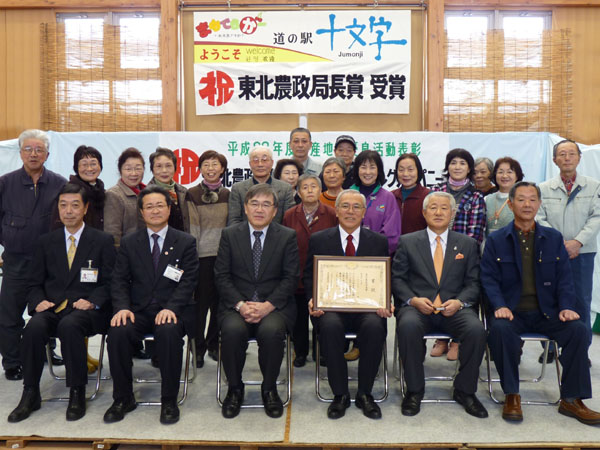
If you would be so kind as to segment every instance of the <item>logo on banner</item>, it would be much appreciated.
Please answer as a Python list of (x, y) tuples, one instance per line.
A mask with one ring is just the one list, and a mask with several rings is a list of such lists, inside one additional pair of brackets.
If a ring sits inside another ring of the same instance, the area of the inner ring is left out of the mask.
[(262, 13), (258, 14), (260, 15), (254, 17), (248, 16), (245, 17), (240, 20), (235, 18), (234, 19), (226, 18), (222, 20), (212, 19), (210, 21), (205, 21), (199, 22), (195, 28), (201, 38), (204, 38), (214, 32), (225, 31), (238, 30), (247, 35), (253, 34), (259, 26), (266, 26), (266, 24), (261, 17)]
[(183, 148), (177, 149), (174, 152), (177, 157), (178, 164), (173, 178), (175, 182), (185, 185), (190, 184), (197, 180), (200, 174), (200, 171), (198, 163), (199, 157), (193, 150), (186, 148)]
[(201, 98), (207, 101), (210, 106), (220, 106), (228, 102), (232, 98), (234, 91), (234, 83), (231, 77), (224, 72), (216, 70), (208, 73), (200, 79), (200, 84), (205, 86), (198, 91)]

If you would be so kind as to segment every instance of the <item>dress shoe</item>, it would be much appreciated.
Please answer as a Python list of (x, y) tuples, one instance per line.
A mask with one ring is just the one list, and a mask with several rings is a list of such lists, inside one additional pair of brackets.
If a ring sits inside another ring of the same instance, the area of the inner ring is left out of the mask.
[(157, 355), (155, 355), (151, 357), (151, 365), (156, 368), (160, 368), (159, 363)]
[(262, 391), (262, 398), (265, 411), (268, 416), (272, 418), (278, 418), (282, 416), (283, 412), (283, 404), (281, 399), (276, 390), (270, 391)]
[(52, 363), (54, 366), (60, 366), (64, 365), (64, 361), (62, 357), (56, 354), (57, 353), (53, 350), (51, 353), (51, 357)]
[(173, 424), (179, 421), (180, 413), (177, 403), (177, 399), (169, 399), (161, 401), (161, 405), (160, 422), (163, 424)]
[(372, 395), (368, 394), (358, 393), (355, 400), (355, 404), (358, 408), (362, 409), (364, 415), (371, 419), (380, 419), (382, 416), (381, 411), (379, 407), (375, 402)]
[(454, 388), (453, 398), (456, 402), (463, 406), (466, 412), (471, 415), (478, 418), (488, 418), (488, 412), (474, 394), (468, 394), (464, 392)]
[(600, 413), (597, 412), (590, 409), (584, 405), (581, 399), (576, 399), (571, 403), (561, 399), (558, 411), (562, 414), (576, 419), (582, 423), (589, 425), (600, 425)]
[(359, 348), (355, 347), (354, 346), (351, 350), (344, 354), (344, 357), (346, 361), (353, 361), (357, 360), (360, 356), (360, 353)]
[(123, 420), (125, 414), (134, 410), (137, 406), (135, 399), (132, 394), (131, 396), (124, 399), (115, 400), (111, 406), (104, 415), (104, 423), (112, 423), (117, 422)]
[(23, 378), (22, 368), (19, 366), (15, 367), (5, 369), (5, 376), (7, 380), (15, 381), (20, 380), (24, 379)]
[(81, 386), (77, 387), (71, 387), (68, 406), (66, 412), (66, 421), (75, 421), (81, 419), (85, 415), (86, 411), (86, 407), (85, 386)]
[(306, 356), (296, 356), (293, 363), (294, 367), (300, 368), (306, 365), (306, 360), (307, 360)]
[(448, 351), (448, 341), (446, 340), (440, 339), (436, 339), (436, 340), (430, 353), (431, 358), (432, 357), (439, 357), (447, 353)]
[(132, 357), (137, 359), (144, 360), (150, 359), (152, 357), (144, 350), (143, 346), (139, 348), (135, 349), (132, 354)]
[(208, 350), (207, 355), (216, 362), (217, 360), (218, 362), (218, 350)]
[(450, 342), (448, 349), (448, 351), (446, 357), (448, 361), (456, 361), (458, 358), (459, 344), (456, 342)]
[(236, 417), (239, 413), (243, 402), (244, 396), (244, 389), (243, 387), (240, 389), (235, 389), (229, 388), (225, 399), (222, 406), (222, 413), (223, 417), (228, 418), (232, 418)]
[(338, 419), (344, 416), (346, 409), (350, 406), (351, 402), (349, 394), (345, 394), (343, 395), (335, 395), (332, 403), (328, 406), (327, 414), (328, 418), (333, 419)]
[(22, 396), (18, 405), (10, 414), (8, 417), (8, 422), (14, 423), (19, 422), (29, 417), (32, 412), (40, 409), (41, 405), (41, 398), (39, 388), (25, 387), (23, 391)]
[(424, 392), (413, 392), (407, 391), (401, 405), (401, 411), (403, 415), (408, 416), (415, 416), (420, 412), (420, 408), (421, 402), (423, 398)]
[(204, 366), (204, 357), (197, 357), (196, 360), (196, 368), (203, 368)]
[(520, 422), (523, 420), (523, 416), (521, 406), (521, 398), (519, 394), (506, 394), (502, 414), (502, 419), (513, 422)]
[[(554, 362), (556, 356), (554, 351), (548, 351), (547, 359), (547, 363), (549, 364)], [(543, 363), (544, 357), (544, 352), (541, 352), (543, 353), (539, 356), (538, 361), (541, 365)]]

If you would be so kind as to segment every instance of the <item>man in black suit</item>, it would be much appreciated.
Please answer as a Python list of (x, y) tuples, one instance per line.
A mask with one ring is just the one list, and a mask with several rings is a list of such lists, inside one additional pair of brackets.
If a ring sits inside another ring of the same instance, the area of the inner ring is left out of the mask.
[(133, 345), (141, 340), (145, 334), (153, 332), (162, 381), (160, 422), (164, 424), (176, 423), (179, 419), (177, 400), (183, 353), (183, 338), (185, 331), (182, 314), (186, 306), (192, 303), (198, 275), (198, 260), (195, 240), (191, 235), (168, 226), (172, 198), (167, 191), (157, 186), (146, 187), (139, 195), (138, 202), (146, 227), (124, 237), (121, 242), (116, 261), (111, 287), (114, 314), (108, 336), (108, 349), (110, 368), (113, 381), (113, 403), (104, 416), (104, 421), (110, 423), (122, 420), (125, 414), (136, 408), (132, 384), (132, 359)]
[(66, 384), (70, 389), (70, 397), (65, 418), (70, 421), (78, 420), (85, 415), (86, 406), (85, 389), (87, 382), (87, 352), (85, 338), (105, 331), (110, 317), (109, 280), (115, 260), (113, 238), (108, 234), (85, 225), (83, 221), (89, 204), (87, 191), (75, 184), (66, 184), (58, 195), (58, 211), (63, 227), (41, 237), (32, 263), (27, 301), (29, 310), (32, 316), (24, 330), (21, 345), (24, 373), (24, 389), (20, 403), (8, 418), (8, 422), (19, 422), (41, 407), (41, 401), (39, 384), (44, 364), (45, 346), (51, 336), (59, 336), (66, 367)]
[(423, 201), (423, 214), (427, 223), (427, 229), (401, 236), (392, 267), (392, 287), (396, 308), (399, 355), (405, 370), (407, 392), (402, 404), (402, 414), (409, 416), (418, 414), (425, 387), (423, 362), (425, 354), (424, 334), (435, 330), (449, 333), (461, 342), (459, 355), (460, 369), (454, 382), (453, 399), (465, 408), (466, 412), (478, 418), (484, 418), (489, 415), (475, 395), (480, 365), (483, 357), (486, 337), (484, 328), (476, 313), (480, 294), (479, 273), (479, 254), (476, 241), (467, 236), (448, 229), (456, 204), (453, 196), (443, 192), (432, 192)]
[(304, 284), (309, 302), (310, 315), (318, 318), (318, 335), (326, 357), (329, 383), (335, 398), (328, 408), (327, 414), (330, 419), (337, 419), (343, 417), (351, 402), (348, 387), (347, 363), (344, 357), (346, 332), (357, 332), (361, 350), (358, 372), (358, 391), (356, 397), (356, 404), (366, 417), (374, 419), (381, 418), (381, 410), (375, 402), (371, 393), (375, 378), (381, 361), (383, 345), (387, 334), (386, 319), (392, 316), (392, 311), (385, 309), (378, 309), (376, 313), (341, 313), (314, 309), (312, 296), (313, 280), (313, 260), (315, 255), (354, 256), (376, 256), (389, 257), (387, 237), (360, 226), (366, 211), (366, 201), (364, 196), (355, 190), (345, 190), (336, 198), (336, 213), (340, 226), (318, 232), (310, 237), (307, 262), (304, 274)]
[(265, 411), (268, 416), (276, 418), (283, 414), (283, 404), (277, 392), (276, 383), (284, 353), (284, 340), (287, 332), (292, 332), (296, 317), (296, 306), (294, 294), (298, 281), (299, 261), (296, 232), (273, 221), (278, 209), (278, 199), (272, 187), (267, 184), (258, 184), (249, 188), (244, 201), (245, 216), (249, 220), (223, 229), (215, 265), (215, 282), (220, 295), (219, 316), (221, 339), (221, 356), (229, 387), (221, 412), (225, 418), (232, 418), (238, 415), (243, 402), (244, 388), (242, 377), (249, 337), (256, 337), (259, 348), (258, 360), (263, 377), (261, 390)]

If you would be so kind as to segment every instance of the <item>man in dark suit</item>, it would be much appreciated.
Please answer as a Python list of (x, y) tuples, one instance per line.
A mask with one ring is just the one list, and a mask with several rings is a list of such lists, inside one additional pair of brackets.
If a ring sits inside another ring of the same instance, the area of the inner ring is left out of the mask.
[(335, 398), (328, 408), (327, 414), (330, 419), (337, 419), (343, 417), (351, 402), (348, 387), (348, 374), (347, 363), (344, 357), (346, 332), (357, 332), (361, 350), (358, 372), (358, 391), (356, 397), (356, 403), (366, 417), (374, 419), (381, 418), (381, 411), (371, 395), (373, 384), (381, 361), (383, 345), (387, 335), (386, 318), (393, 316), (391, 311), (380, 308), (377, 312), (353, 313), (341, 313), (329, 311), (315, 310), (312, 297), (314, 255), (349, 256), (376, 256), (389, 257), (388, 241), (384, 235), (374, 232), (360, 226), (366, 210), (366, 201), (364, 196), (355, 190), (345, 190), (339, 194), (336, 200), (336, 213), (340, 226), (318, 232), (310, 237), (308, 256), (303, 278), (311, 316), (318, 317), (318, 336), (326, 357), (329, 383)]
[(20, 403), (8, 418), (8, 422), (19, 422), (41, 407), (41, 401), (39, 384), (44, 364), (45, 346), (51, 336), (59, 336), (66, 367), (66, 384), (70, 389), (70, 397), (65, 419), (72, 421), (84, 417), (86, 408), (85, 389), (87, 382), (87, 353), (85, 337), (106, 331), (110, 314), (109, 280), (115, 260), (114, 240), (110, 235), (85, 225), (83, 221), (89, 202), (87, 191), (75, 184), (66, 184), (59, 193), (58, 200), (59, 218), (65, 226), (41, 237), (32, 263), (27, 303), (32, 317), (25, 328), (21, 343), (24, 373), (24, 389)]
[(138, 204), (147, 227), (124, 237), (121, 242), (115, 265), (111, 287), (114, 314), (108, 336), (108, 349), (110, 368), (113, 381), (113, 403), (104, 416), (104, 421), (110, 423), (122, 420), (125, 414), (136, 408), (132, 385), (132, 360), (133, 344), (140, 341), (146, 333), (153, 333), (162, 380), (160, 421), (164, 424), (176, 423), (179, 419), (177, 400), (183, 353), (183, 338), (185, 331), (182, 314), (186, 306), (193, 303), (193, 295), (198, 275), (198, 260), (195, 240), (191, 235), (168, 226), (172, 198), (167, 191), (157, 186), (146, 187), (139, 195)]
[(265, 411), (268, 416), (276, 418), (283, 414), (283, 404), (277, 392), (276, 383), (284, 353), (284, 340), (287, 332), (292, 332), (296, 317), (296, 305), (294, 295), (299, 275), (299, 261), (296, 232), (273, 221), (278, 209), (278, 199), (272, 187), (267, 184), (258, 184), (251, 187), (246, 194), (244, 208), (248, 221), (228, 227), (223, 230), (215, 265), (215, 282), (220, 295), (219, 316), (221, 339), (221, 356), (228, 383), (228, 391), (222, 407), (222, 415), (228, 419), (238, 415), (243, 402), (244, 388), (242, 377), (249, 337), (256, 337), (259, 348), (258, 360), (263, 377), (261, 390)]
[(481, 264), (481, 279), (491, 306), (489, 345), (506, 396), (502, 416), (507, 421), (523, 421), (519, 391), (519, 364), (521, 349), (520, 333), (533, 332), (542, 333), (557, 341), (561, 350), (560, 359), (563, 369), (561, 384), (561, 399), (558, 411), (585, 424), (600, 425), (600, 413), (588, 409), (581, 400), (592, 397), (591, 382), (588, 361), (588, 339), (587, 324), (580, 320), (569, 260), (569, 255), (560, 232), (535, 222), (535, 218), (541, 203), (540, 188), (533, 183), (519, 182), (513, 186), (509, 194), (509, 206), (514, 214), (514, 221), (488, 236)]
[(455, 208), (454, 196), (443, 192), (431, 192), (423, 201), (423, 214), (427, 223), (427, 229), (401, 236), (392, 267), (392, 287), (396, 308), (399, 355), (405, 370), (407, 392), (402, 404), (402, 414), (409, 416), (418, 414), (425, 387), (423, 363), (426, 349), (423, 339), (424, 334), (436, 330), (447, 332), (461, 342), (459, 355), (460, 369), (454, 382), (453, 399), (464, 407), (467, 413), (479, 418), (487, 418), (488, 412), (475, 396), (480, 366), (485, 348), (485, 330), (476, 312), (480, 294), (478, 245), (475, 240), (465, 235), (447, 230)]

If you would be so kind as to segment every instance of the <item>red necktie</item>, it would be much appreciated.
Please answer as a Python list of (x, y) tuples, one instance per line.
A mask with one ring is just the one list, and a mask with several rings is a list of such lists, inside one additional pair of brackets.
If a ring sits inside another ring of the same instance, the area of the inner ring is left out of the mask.
[(353, 242), (352, 235), (348, 235), (347, 239), (347, 243), (345, 253), (346, 256), (355, 256), (355, 248)]

